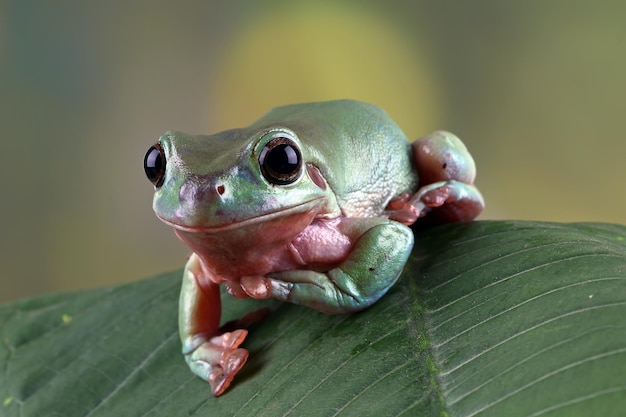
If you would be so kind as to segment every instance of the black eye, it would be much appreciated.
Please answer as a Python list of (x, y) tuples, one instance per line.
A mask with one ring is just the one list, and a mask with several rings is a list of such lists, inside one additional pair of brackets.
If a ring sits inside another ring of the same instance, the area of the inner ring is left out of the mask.
[(276, 137), (268, 142), (260, 153), (259, 160), (262, 174), (271, 184), (284, 185), (293, 183), (300, 177), (302, 162), (300, 151), (295, 143), (287, 137)]
[(157, 188), (162, 185), (165, 177), (166, 160), (163, 149), (160, 144), (157, 143), (148, 150), (144, 158), (144, 169), (147, 177)]

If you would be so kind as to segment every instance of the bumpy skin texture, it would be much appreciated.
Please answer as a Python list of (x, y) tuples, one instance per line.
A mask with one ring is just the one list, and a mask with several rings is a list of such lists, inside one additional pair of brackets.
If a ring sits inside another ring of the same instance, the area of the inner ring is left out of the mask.
[(155, 185), (154, 209), (158, 217), (174, 228), (179, 238), (193, 250), (185, 269), (180, 301), (179, 326), (184, 356), (193, 372), (210, 383), (213, 395), (223, 394), (247, 359), (248, 352), (240, 346), (247, 334), (244, 327), (254, 316), (244, 318), (229, 331), (220, 328), (221, 310), (219, 285), (224, 284), (231, 296), (261, 299), (270, 297), (310, 307), (329, 314), (353, 313), (373, 305), (396, 282), (412, 249), (413, 233), (407, 226), (426, 215), (441, 221), (464, 221), (474, 219), (484, 206), (481, 195), (473, 185), (475, 168), (473, 160), (460, 140), (447, 132), (436, 132), (411, 144), (396, 124), (378, 107), (360, 102), (346, 100), (286, 106), (274, 109), (247, 128), (230, 130), (209, 136), (198, 136), (169, 132), (146, 154), (145, 171)]

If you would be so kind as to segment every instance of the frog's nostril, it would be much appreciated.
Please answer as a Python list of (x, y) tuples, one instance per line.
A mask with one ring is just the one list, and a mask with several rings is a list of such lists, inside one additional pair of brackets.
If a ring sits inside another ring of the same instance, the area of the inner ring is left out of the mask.
[(221, 184), (216, 187), (216, 190), (219, 195), (223, 195), (225, 193), (225, 189), (224, 185), (221, 185)]

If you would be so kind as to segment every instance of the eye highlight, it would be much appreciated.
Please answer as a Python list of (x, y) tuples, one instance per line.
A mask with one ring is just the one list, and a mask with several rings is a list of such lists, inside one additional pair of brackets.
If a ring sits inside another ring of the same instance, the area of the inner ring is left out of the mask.
[(165, 177), (166, 160), (164, 151), (161, 145), (157, 143), (148, 149), (144, 158), (144, 170), (148, 179), (152, 182), (155, 187), (158, 188), (163, 184)]
[(259, 162), (262, 174), (271, 184), (281, 185), (285, 185), (293, 183), (300, 177), (302, 169), (302, 160), (300, 151), (295, 142), (288, 138), (279, 136), (272, 139), (265, 145), (260, 154), (259, 158)]

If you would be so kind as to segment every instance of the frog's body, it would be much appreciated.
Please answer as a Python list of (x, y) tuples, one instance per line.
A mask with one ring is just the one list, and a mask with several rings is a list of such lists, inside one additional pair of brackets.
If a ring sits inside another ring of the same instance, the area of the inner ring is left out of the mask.
[(393, 121), (377, 106), (348, 100), (287, 106), (275, 109), (247, 128), (231, 130), (210, 136), (196, 136), (169, 132), (145, 155), (146, 172), (157, 188), (154, 201), (155, 212), (165, 222), (173, 226), (177, 234), (193, 251), (185, 270), (180, 308), (180, 329), (183, 351), (192, 371), (211, 383), (214, 396), (226, 389), (247, 358), (247, 351), (238, 347), (247, 334), (244, 328), (220, 334), (220, 284), (224, 284), (234, 297), (275, 298), (311, 307), (330, 314), (350, 313), (367, 307), (382, 297), (398, 278), (413, 246), (413, 234), (407, 226), (433, 209), (445, 220), (471, 220), (483, 209), (482, 198), (472, 183), (475, 171), (471, 158), (460, 141), (450, 134), (439, 132), (411, 144)]

